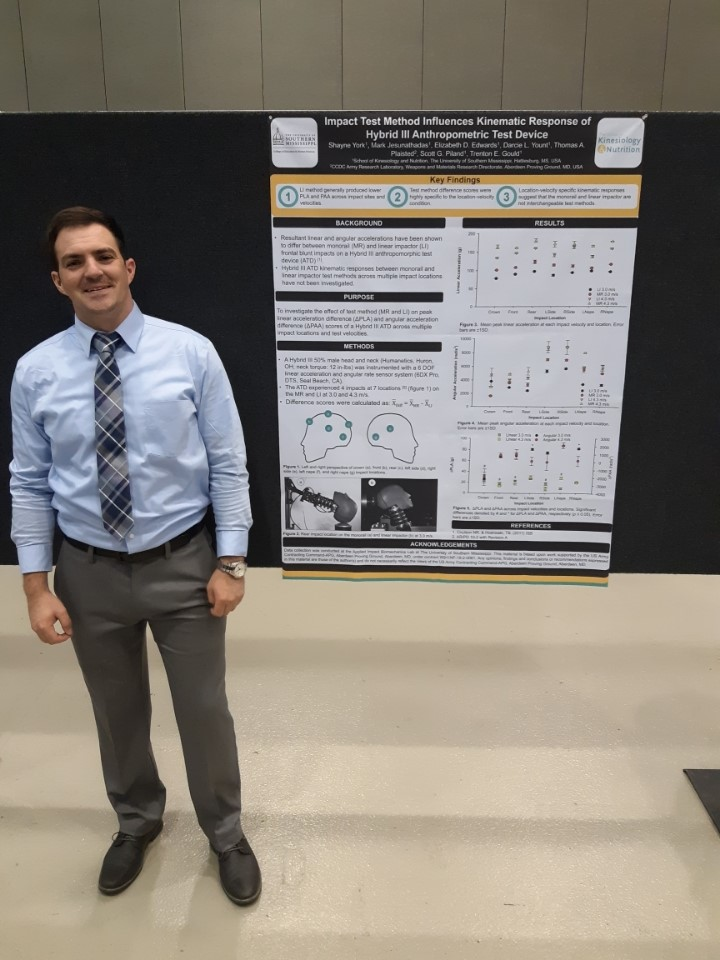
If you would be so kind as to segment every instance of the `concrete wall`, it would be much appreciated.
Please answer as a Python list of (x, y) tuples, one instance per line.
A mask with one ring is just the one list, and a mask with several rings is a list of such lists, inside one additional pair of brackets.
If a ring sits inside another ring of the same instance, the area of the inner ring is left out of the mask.
[(265, 109), (469, 109), (720, 110), (720, 3), (716, 0), (121, 0), (0, 0), (0, 111), (29, 111)]

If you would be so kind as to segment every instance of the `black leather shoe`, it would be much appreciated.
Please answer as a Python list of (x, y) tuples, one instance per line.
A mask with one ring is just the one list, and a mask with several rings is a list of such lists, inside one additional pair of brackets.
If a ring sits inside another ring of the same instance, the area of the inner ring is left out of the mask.
[(218, 857), (220, 882), (225, 893), (232, 902), (239, 905), (248, 905), (254, 902), (260, 896), (262, 884), (259, 864), (246, 838), (245, 837), (228, 849), (222, 852), (214, 851)]
[(123, 832), (116, 833), (105, 857), (101, 868), (98, 885), (100, 892), (108, 896), (118, 894), (130, 886), (142, 870), (145, 854), (148, 846), (160, 833), (164, 827), (161, 820), (153, 829), (140, 836), (133, 836)]

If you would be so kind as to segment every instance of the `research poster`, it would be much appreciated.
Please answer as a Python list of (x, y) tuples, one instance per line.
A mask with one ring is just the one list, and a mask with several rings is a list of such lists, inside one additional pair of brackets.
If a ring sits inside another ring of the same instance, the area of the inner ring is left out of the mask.
[(268, 121), (282, 500), (283, 565), (285, 577), (302, 578), (536, 582), (605, 585), (608, 578), (625, 363), (639, 210), (645, 121), (639, 115), (374, 112), (276, 116)]

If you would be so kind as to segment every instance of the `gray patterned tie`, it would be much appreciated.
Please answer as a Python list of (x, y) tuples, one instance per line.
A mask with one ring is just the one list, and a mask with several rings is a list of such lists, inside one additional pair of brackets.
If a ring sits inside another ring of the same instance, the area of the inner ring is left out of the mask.
[(124, 539), (134, 524), (132, 508), (128, 467), (121, 379), (114, 351), (123, 338), (117, 333), (96, 333), (93, 337), (93, 345), (99, 355), (95, 376), (95, 425), (99, 488), (103, 523), (106, 530), (119, 540)]

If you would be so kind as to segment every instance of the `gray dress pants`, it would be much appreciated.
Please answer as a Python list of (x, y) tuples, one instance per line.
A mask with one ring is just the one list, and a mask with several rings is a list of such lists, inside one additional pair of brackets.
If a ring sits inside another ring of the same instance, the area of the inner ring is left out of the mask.
[(225, 691), (225, 619), (211, 616), (205, 587), (217, 563), (205, 529), (184, 546), (166, 556), (133, 562), (98, 556), (63, 542), (56, 570), (54, 588), (73, 619), (73, 645), (89, 692), (97, 726), (103, 773), (108, 796), (118, 818), (120, 830), (136, 836), (147, 832), (162, 818), (165, 802), (165, 788), (159, 777), (150, 741), (151, 708), (145, 630), (149, 624), (166, 670), (184, 756), (190, 792), (200, 826), (215, 849), (222, 851), (241, 839), (240, 808), (240, 780), (234, 726)]

